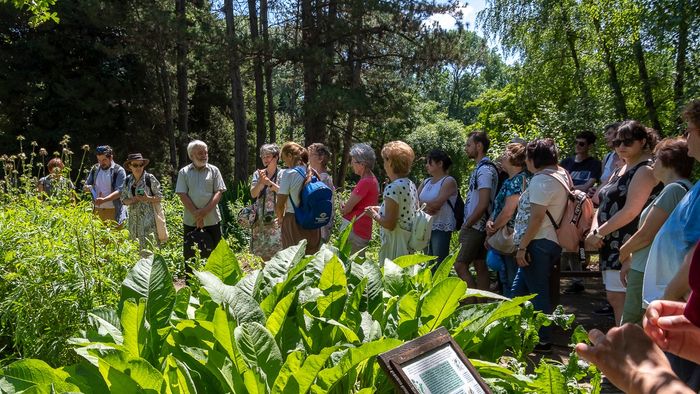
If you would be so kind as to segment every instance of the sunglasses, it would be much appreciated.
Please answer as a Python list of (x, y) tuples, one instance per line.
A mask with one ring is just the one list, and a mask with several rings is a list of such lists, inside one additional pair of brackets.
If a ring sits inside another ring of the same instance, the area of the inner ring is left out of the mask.
[(583, 147), (588, 145), (586, 141), (576, 141), (576, 145), (580, 147)]
[(634, 142), (638, 140), (632, 138), (628, 138), (621, 140), (617, 139), (613, 140), (612, 143), (613, 147), (617, 148), (621, 145), (623, 145), (627, 147), (631, 147), (634, 143)]
[(144, 166), (143, 164), (131, 164), (130, 167), (135, 168), (140, 168)]

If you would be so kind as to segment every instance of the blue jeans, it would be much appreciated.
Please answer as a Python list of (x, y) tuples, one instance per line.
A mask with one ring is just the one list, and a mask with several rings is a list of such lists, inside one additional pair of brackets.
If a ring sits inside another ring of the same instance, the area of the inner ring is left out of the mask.
[(502, 254), (492, 249), (487, 250), (486, 260), (487, 266), (492, 270), (498, 273), (504, 296), (511, 298), (513, 297), (512, 290), (512, 285), (516, 275), (517, 267), (514, 256)]
[[(527, 252), (531, 258), (529, 265), (525, 267), (519, 267), (514, 280), (512, 290), (512, 296), (521, 296), (531, 294), (537, 294), (531, 301), (535, 309), (548, 314), (552, 313), (552, 307), (550, 299), (550, 286), (549, 286), (551, 270), (561, 253), (561, 247), (556, 243), (547, 239), (537, 239), (530, 242), (527, 248)], [(549, 342), (551, 327), (543, 327), (540, 331), (540, 340), (543, 342)]]
[(437, 256), (437, 259), (433, 263), (432, 269), (435, 271), (441, 262), (446, 258), (449, 253), (449, 250), (452, 232), (446, 231), (436, 230), (432, 230), (430, 242), (427, 248), (427, 255)]

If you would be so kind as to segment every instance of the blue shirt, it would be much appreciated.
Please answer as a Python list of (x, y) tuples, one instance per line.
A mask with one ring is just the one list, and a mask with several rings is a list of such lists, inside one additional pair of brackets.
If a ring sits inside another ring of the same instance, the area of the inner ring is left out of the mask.
[(678, 271), (683, 262), (686, 255), (700, 238), (700, 181), (684, 196), (672, 212), (655, 237), (650, 249), (644, 276), (643, 293), (643, 302), (647, 304), (662, 297), (666, 287), (670, 281)]

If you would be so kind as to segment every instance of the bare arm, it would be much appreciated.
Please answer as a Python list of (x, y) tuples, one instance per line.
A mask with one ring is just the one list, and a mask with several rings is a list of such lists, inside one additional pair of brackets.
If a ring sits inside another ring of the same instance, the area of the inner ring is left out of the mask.
[(595, 178), (591, 178), (585, 183), (581, 185), (575, 186), (574, 185), (574, 189), (586, 192), (595, 184), (596, 180)]
[[(453, 178), (446, 178), (443, 182), (438, 195), (434, 200), (430, 201), (425, 201), (428, 209), (435, 213), (440, 210), (445, 203), (451, 196), (455, 195), (457, 190), (456, 183)], [(490, 199), (490, 193), (489, 196)]]
[(520, 194), (514, 194), (507, 197), (503, 208), (499, 214), (493, 222), (493, 229), (497, 230), (506, 225), (516, 210), (518, 205)]
[(362, 200), (363, 196), (358, 195), (353, 192), (348, 199), (345, 204), (341, 207), (341, 211), (342, 215), (347, 215), (352, 212), (353, 208)]
[(474, 211), (465, 221), (462, 228), (468, 228), (474, 225), (483, 215), (486, 211), (490, 202), (491, 188), (483, 188), (478, 190), (479, 200), (476, 207)]
[(690, 290), (689, 283), (689, 270), (693, 255), (697, 246), (697, 244), (690, 249), (690, 250), (686, 255), (683, 262), (678, 271), (673, 278), (668, 284), (664, 292), (663, 299), (675, 301), (683, 301)]
[(651, 169), (647, 166), (643, 166), (637, 170), (632, 179), (623, 208), (616, 213), (605, 223), (598, 227), (599, 234), (604, 236), (615, 231), (629, 223), (640, 214), (652, 190), (659, 183), (654, 177)]
[(631, 254), (645, 247), (650, 245), (661, 227), (668, 217), (669, 213), (659, 206), (653, 206), (650, 211), (645, 220), (631, 238), (620, 247), (620, 261), (625, 262), (631, 258)]
[(193, 202), (187, 193), (177, 193), (181, 200), (186, 210), (187, 210), (194, 215), (197, 209)]
[(531, 203), (530, 207), (531, 211), (530, 217), (527, 228), (522, 238), (516, 254), (516, 261), (519, 266), (523, 267), (529, 265), (525, 258), (525, 252), (524, 250), (534, 238), (541, 226), (546, 215), (547, 207), (542, 205)]
[(385, 207), (383, 216), (378, 215), (374, 217), (380, 225), (388, 230), (394, 230), (398, 222), (399, 212), (399, 206), (397, 202), (389, 198), (385, 198), (384, 203)]

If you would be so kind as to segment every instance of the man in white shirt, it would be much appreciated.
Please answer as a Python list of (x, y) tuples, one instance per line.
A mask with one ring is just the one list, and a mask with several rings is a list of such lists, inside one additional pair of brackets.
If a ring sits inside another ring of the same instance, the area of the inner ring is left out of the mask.
[[(476, 168), (469, 178), (469, 187), (465, 204), (465, 219), (460, 230), (459, 237), (461, 247), (455, 263), (455, 269), (459, 277), (466, 281), (469, 287), (488, 291), (490, 285), (488, 270), (485, 260), (486, 250), (484, 246), (486, 235), (485, 227), (489, 214), (489, 210), (494, 201), (498, 185), (498, 175), (496, 167), (486, 156), (490, 143), (487, 134), (482, 131), (476, 131), (469, 135), (465, 149), (467, 155), (477, 163)], [(469, 266), (473, 262), (477, 275), (476, 282), (469, 271)]]

